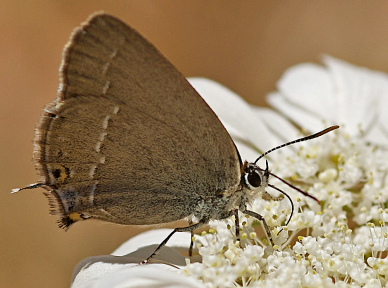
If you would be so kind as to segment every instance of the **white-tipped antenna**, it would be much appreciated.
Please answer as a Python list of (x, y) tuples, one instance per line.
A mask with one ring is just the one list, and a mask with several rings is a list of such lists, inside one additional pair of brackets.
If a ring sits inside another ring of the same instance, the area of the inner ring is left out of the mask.
[(321, 131), (311, 135), (295, 140), (294, 140), (278, 146), (267, 151), (257, 158), (254, 162), (254, 164), (257, 164), (258, 161), (265, 156), (272, 152), (276, 150), (296, 143), (305, 141), (313, 139), (321, 136), (329, 132), (338, 128), (340, 127), (337, 125), (335, 125), (327, 128)]

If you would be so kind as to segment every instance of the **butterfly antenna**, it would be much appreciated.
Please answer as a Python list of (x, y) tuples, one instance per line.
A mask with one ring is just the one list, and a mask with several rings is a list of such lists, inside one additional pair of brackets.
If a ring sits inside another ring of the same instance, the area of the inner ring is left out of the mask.
[[(262, 158), (268, 154), (276, 150), (296, 143), (305, 141), (319, 137), (340, 127), (336, 125), (327, 128), (321, 131), (314, 134), (291, 141), (271, 149), (264, 153), (259, 157), (255, 160), (254, 165)], [(272, 173), (268, 169), (268, 161), (266, 161), (266, 170), (262, 169), (267, 175), (271, 175), (287, 185), (292, 188), (306, 196), (309, 197), (319, 203), (321, 202), (315, 197), (311, 195), (297, 187), (293, 185), (287, 181)], [(280, 189), (273, 185), (268, 184), (268, 186), (276, 190), (287, 197), (291, 204), (291, 212), (289, 217), (285, 225), (286, 227), (291, 220), (294, 212), (294, 204), (290, 196), (286, 193)], [(278, 234), (282, 232), (283, 228), (278, 232)]]
[(261, 158), (262, 158), (272, 152), (279, 149), (296, 143), (305, 141), (313, 139), (321, 136), (329, 132), (338, 128), (340, 127), (337, 125), (335, 125), (327, 128), (321, 131), (311, 135), (295, 140), (294, 140), (278, 146), (267, 151), (257, 158), (254, 162), (255, 165)]

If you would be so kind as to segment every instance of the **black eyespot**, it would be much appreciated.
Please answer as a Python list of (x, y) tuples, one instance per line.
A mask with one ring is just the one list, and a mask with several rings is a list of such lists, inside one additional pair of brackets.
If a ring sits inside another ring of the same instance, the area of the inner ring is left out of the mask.
[(54, 177), (57, 179), (61, 177), (61, 174), (62, 170), (60, 169), (54, 169), (52, 172)]
[[(52, 176), (53, 178), (54, 176), (55, 181), (57, 181), (61, 183), (65, 183), (70, 177), (70, 168), (63, 166), (65, 165), (55, 164), (51, 164), (53, 165), (48, 165), (48, 169)], [(51, 183), (54, 184), (56, 183)]]
[(248, 184), (255, 188), (261, 187), (260, 186), (262, 182), (261, 175), (255, 170), (251, 170), (253, 171), (249, 171), (247, 177)]

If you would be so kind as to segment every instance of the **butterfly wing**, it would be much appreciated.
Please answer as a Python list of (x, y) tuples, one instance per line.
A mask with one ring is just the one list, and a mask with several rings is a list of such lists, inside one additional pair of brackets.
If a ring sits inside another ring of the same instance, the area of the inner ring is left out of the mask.
[(236, 187), (239, 183), (241, 162), (233, 141), (215, 114), (181, 74), (156, 48), (133, 29), (115, 17), (105, 14), (96, 14), (74, 32), (65, 50), (60, 73), (61, 81), (57, 99), (45, 108), (36, 132), (34, 157), (53, 207), (53, 212), (62, 215), (60, 225), (67, 227), (76, 221), (90, 217), (123, 224), (138, 225), (163, 223), (181, 219), (191, 214), (200, 202)]

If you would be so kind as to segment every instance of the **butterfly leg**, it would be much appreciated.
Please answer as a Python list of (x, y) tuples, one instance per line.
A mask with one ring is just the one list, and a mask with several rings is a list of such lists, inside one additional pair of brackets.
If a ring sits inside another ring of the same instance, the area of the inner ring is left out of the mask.
[(235, 223), (235, 232), (236, 238), (239, 242), (240, 239), (239, 237), (240, 235), (239, 219), (238, 213), (238, 209), (236, 209), (235, 211), (234, 209)]
[(261, 221), (262, 222), (267, 235), (272, 246), (274, 246), (274, 244), (271, 233), (270, 229), (264, 217), (261, 215), (255, 212), (249, 210), (245, 210), (244, 213), (253, 217)]
[[(190, 231), (191, 235), (189, 250), (189, 257), (191, 257), (193, 253), (193, 247), (194, 243), (193, 240), (194, 234), (194, 230), (192, 230)], [(190, 226), (193, 225), (193, 222), (190, 218), (188, 221)]]
[(145, 264), (149, 262), (150, 259), (157, 255), (161, 248), (166, 245), (166, 244), (173, 235), (177, 232), (186, 232), (190, 231), (190, 232), (198, 228), (207, 223), (208, 223), (209, 219), (207, 218), (202, 218), (198, 223), (191, 225), (187, 227), (183, 227), (175, 228), (159, 245), (155, 250), (148, 258), (141, 262), (141, 264)]

